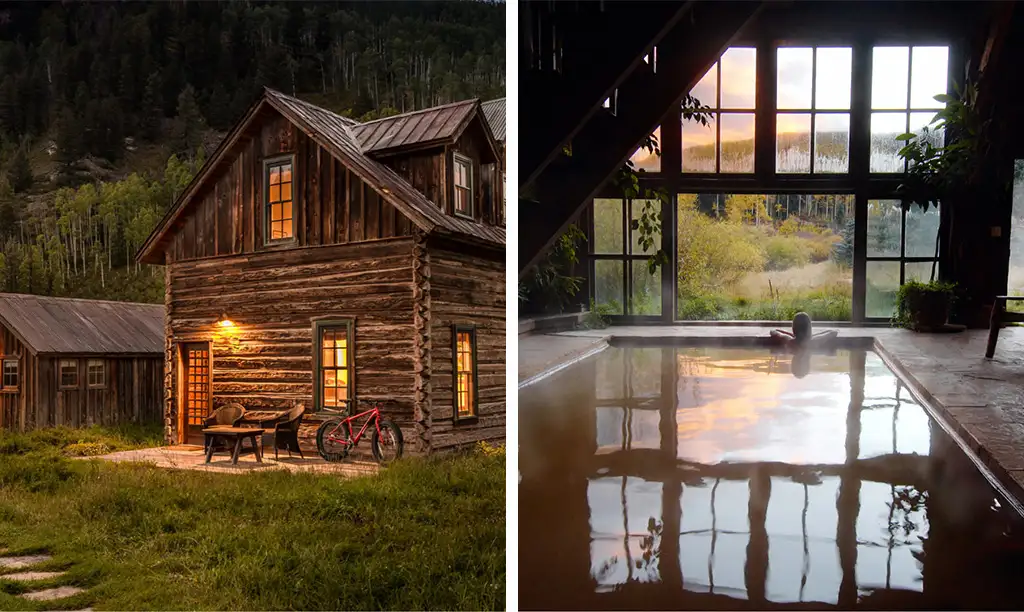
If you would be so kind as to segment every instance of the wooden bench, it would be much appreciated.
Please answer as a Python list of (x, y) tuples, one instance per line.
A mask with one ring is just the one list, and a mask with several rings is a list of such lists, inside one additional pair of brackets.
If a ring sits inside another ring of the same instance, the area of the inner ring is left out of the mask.
[(257, 462), (262, 463), (261, 450), (256, 438), (264, 433), (264, 429), (254, 428), (230, 427), (216, 427), (202, 430), (205, 438), (205, 445), (207, 449), (205, 463), (210, 463), (215, 450), (217, 438), (223, 438), (232, 445), (232, 464), (237, 465), (238, 459), (242, 446), (242, 442), (245, 438), (250, 440)]
[(1024, 301), (1024, 296), (997, 296), (992, 308), (988, 341), (985, 358), (992, 358), (997, 344), (999, 330), (1004, 323), (1015, 322), (1024, 322), (1024, 313), (1008, 312), (1006, 306), (1008, 301)]

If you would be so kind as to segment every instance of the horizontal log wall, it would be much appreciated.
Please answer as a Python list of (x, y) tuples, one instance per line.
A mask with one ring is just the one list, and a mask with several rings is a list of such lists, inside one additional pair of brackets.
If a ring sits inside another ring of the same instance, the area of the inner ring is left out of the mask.
[[(430, 246), (431, 360), (432, 419), (431, 437), (433, 450), (442, 450), (483, 440), (504, 440), (506, 411), (505, 369), (505, 275), (503, 253), (496, 253), (491, 257), (484, 257), (453, 245), (437, 243)], [(454, 386), (452, 356), (453, 328), (455, 324), (476, 326), (479, 399), (479, 418), (475, 421), (454, 423), (453, 390)]]
[(282, 116), (272, 111), (267, 111), (252, 134), (241, 139), (234, 152), (189, 205), (190, 209), (177, 223), (169, 260), (180, 261), (216, 256), (252, 253), (268, 249), (279, 249), (282, 245), (264, 245), (265, 227), (264, 160), (287, 154), (294, 154), (293, 195), (295, 222), (295, 241), (290, 247), (328, 245), (411, 235), (412, 223), (376, 192)]
[[(415, 436), (412, 425), (413, 381), (413, 340), (412, 239), (393, 239), (316, 248), (302, 248), (198, 261), (175, 262), (169, 266), (168, 329), (172, 343), (212, 341), (214, 405), (236, 402), (248, 407), (286, 407), (302, 402), (310, 412), (313, 407), (313, 320), (354, 319), (355, 388), (360, 400), (394, 402), (386, 406), (387, 416), (400, 424), (410, 442)], [(301, 434), (304, 448), (315, 450), (315, 429), (321, 418), (307, 414)], [(168, 402), (171, 442), (178, 442), (177, 400)], [(226, 329), (214, 325), (223, 312), (236, 324)], [(177, 368), (176, 352), (170, 351), (166, 365), (170, 372)], [(177, 377), (171, 377), (170, 392), (176, 393)]]

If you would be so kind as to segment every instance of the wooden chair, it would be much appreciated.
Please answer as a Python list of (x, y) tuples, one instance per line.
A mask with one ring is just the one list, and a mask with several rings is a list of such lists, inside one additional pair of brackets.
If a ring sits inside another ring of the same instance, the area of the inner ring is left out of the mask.
[[(227, 428), (236, 427), (245, 415), (246, 410), (242, 405), (235, 403), (230, 403), (215, 409), (205, 420), (204, 424), (205, 428)], [(209, 441), (207, 441), (207, 452), (209, 449)], [(218, 440), (218, 447), (223, 448)]]
[(1005, 310), (1008, 301), (1024, 301), (1024, 296), (997, 296), (993, 305), (991, 313), (989, 335), (985, 358), (992, 358), (997, 344), (999, 330), (1004, 323), (1013, 322), (1024, 322), (1024, 313), (1009, 312)]
[(300, 457), (304, 460), (304, 456), (299, 445), (298, 437), (298, 433), (304, 413), (304, 404), (298, 404), (290, 410), (284, 420), (275, 424), (273, 433), (274, 443), (275, 459), (278, 459), (278, 449), (288, 450), (290, 458), (293, 450), (299, 453)]

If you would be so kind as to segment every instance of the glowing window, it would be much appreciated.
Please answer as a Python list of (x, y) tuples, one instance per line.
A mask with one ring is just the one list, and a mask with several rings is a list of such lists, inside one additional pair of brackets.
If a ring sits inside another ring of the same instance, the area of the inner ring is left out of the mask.
[(456, 326), (455, 331), (455, 344), (453, 373), (455, 377), (454, 388), (455, 420), (470, 418), (477, 416), (477, 361), (475, 328)]
[(353, 367), (352, 350), (352, 327), (350, 322), (327, 325), (319, 327), (319, 386), (320, 408), (328, 410), (346, 411), (350, 406), (353, 399), (353, 382), (352, 371)]
[(292, 157), (283, 160), (270, 161), (266, 165), (266, 173), (267, 241), (272, 242), (294, 239), (293, 180), (293, 166)]

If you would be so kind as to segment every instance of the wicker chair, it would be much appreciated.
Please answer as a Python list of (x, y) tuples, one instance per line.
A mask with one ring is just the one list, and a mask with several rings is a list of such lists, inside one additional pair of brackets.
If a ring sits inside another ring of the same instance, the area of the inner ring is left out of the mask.
[[(246, 410), (242, 405), (235, 403), (231, 403), (218, 408), (210, 415), (204, 421), (205, 428), (230, 427), (237, 426), (238, 422), (244, 417)], [(224, 448), (223, 444), (218, 441), (218, 448)]]
[(273, 433), (275, 458), (278, 459), (278, 449), (288, 450), (290, 458), (293, 450), (297, 452), (303, 460), (304, 456), (299, 445), (298, 437), (298, 433), (304, 413), (304, 405), (298, 404), (288, 412), (285, 420), (275, 424)]

